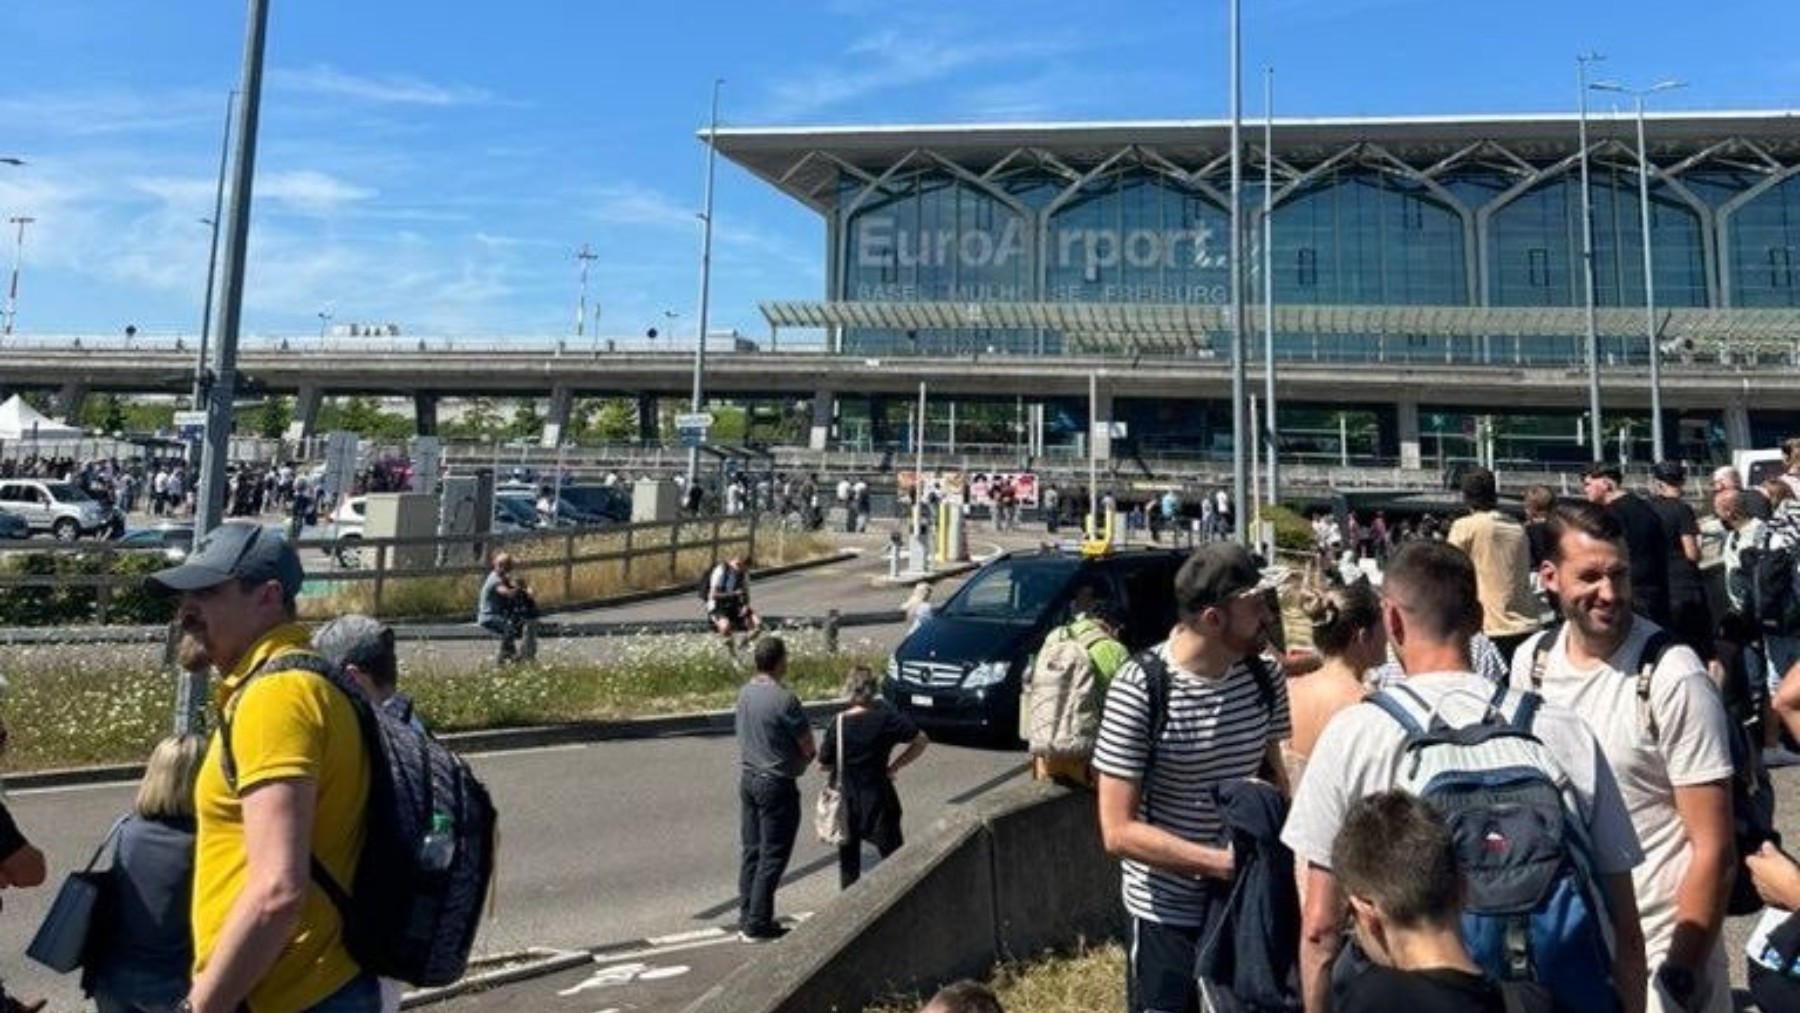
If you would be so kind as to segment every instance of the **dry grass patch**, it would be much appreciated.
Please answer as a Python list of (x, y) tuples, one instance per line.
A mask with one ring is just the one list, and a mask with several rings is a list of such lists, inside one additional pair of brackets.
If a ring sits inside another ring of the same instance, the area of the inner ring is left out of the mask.
[[(994, 989), (1007, 1013), (1089, 1013), (1120, 1008), (1124, 995), (1125, 952), (1117, 942), (1081, 945), (1073, 955), (1046, 955), (1032, 960), (1006, 963), (997, 968), (987, 984)], [(867, 1013), (913, 1013), (924, 1005), (930, 995), (898, 997), (868, 1008)]]

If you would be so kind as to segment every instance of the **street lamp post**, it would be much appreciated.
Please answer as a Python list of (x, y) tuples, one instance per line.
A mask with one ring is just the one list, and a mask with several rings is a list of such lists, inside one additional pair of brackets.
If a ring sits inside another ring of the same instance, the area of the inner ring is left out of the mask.
[[(724, 80), (719, 78), (713, 81), (710, 122), (707, 138), (707, 152), (703, 206), (700, 217), (703, 225), (699, 301), (698, 305), (690, 411), (697, 414), (702, 410), (704, 368), (710, 297), (710, 267), (713, 231), (714, 207), (713, 198), (716, 158), (716, 133), (718, 125), (719, 92)], [(693, 490), (699, 471), (699, 446), (689, 447), (686, 489)]]
[(328, 310), (322, 310), (317, 313), (320, 323), (319, 339), (322, 343), (326, 337), (330, 321), (333, 319), (333, 313)]
[(17, 226), (15, 248), (5, 312), (4, 335), (11, 336), (15, 329), (17, 305), (24, 242), (26, 227), (35, 222), (35, 218), (27, 216), (12, 216), (7, 219), (8, 223)]
[(1230, 259), (1232, 370), (1231, 377), (1233, 432), (1233, 505), (1234, 535), (1240, 543), (1247, 543), (1249, 479), (1246, 440), (1248, 436), (1247, 404), (1246, 321), (1243, 284), (1242, 128), (1241, 35), (1241, 0), (1230, 0), (1230, 193), (1231, 207), (1230, 230)]
[(233, 409), (255, 163), (269, 0), (249, 0), (239, 105), (237, 109), (230, 197), (223, 219), (224, 247), (221, 254), (220, 295), (213, 353), (212, 382), (206, 393), (207, 424), (200, 479), (196, 486), (195, 533), (211, 531), (222, 519)]
[(1650, 379), (1652, 452), (1653, 462), (1664, 461), (1664, 448), (1660, 359), (1661, 355), (1657, 332), (1649, 192), (1650, 182), (1650, 165), (1647, 155), (1644, 100), (1648, 95), (1684, 87), (1684, 81), (1666, 80), (1646, 88), (1634, 89), (1612, 81), (1595, 83), (1589, 87), (1597, 90), (1627, 94), (1634, 100), (1639, 170), (1640, 228), (1643, 251), (1646, 321)]
[(1585, 352), (1588, 386), (1591, 460), (1597, 463), (1604, 457), (1599, 378), (1598, 334), (1596, 317), (1595, 276), (1589, 146), (1587, 124), (1587, 64), (1604, 60), (1600, 53), (1588, 53), (1577, 56), (1578, 72), (1580, 170), (1582, 222), (1582, 252), (1584, 283), (1585, 333)]
[[(580, 264), (578, 305), (576, 317), (576, 336), (578, 340), (584, 336), (587, 313), (587, 306), (589, 267), (592, 262), (599, 258), (592, 252), (590, 244), (585, 243), (576, 253), (575, 257)], [(596, 328), (595, 353), (599, 352), (599, 341), (598, 328)]]
[(1267, 459), (1267, 501), (1271, 506), (1278, 505), (1280, 485), (1278, 452), (1279, 436), (1277, 416), (1274, 314), (1273, 225), (1274, 168), (1273, 163), (1274, 88), (1275, 69), (1271, 66), (1265, 68), (1265, 97), (1262, 256), (1265, 373), (1264, 416), (1269, 437)]
[(212, 218), (200, 220), (211, 227), (211, 236), (201, 332), (190, 408), (199, 411), (208, 386), (207, 365), (218, 253), (224, 197), (232, 131), (232, 120), (238, 91), (232, 90), (228, 97), (225, 128), (223, 134), (215, 196), (215, 205)]

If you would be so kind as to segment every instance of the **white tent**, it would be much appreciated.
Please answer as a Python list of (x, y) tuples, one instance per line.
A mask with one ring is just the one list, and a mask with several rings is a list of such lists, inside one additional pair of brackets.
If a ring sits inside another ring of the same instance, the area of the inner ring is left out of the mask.
[(0, 440), (64, 440), (82, 437), (83, 431), (79, 428), (45, 416), (15, 394), (0, 405)]

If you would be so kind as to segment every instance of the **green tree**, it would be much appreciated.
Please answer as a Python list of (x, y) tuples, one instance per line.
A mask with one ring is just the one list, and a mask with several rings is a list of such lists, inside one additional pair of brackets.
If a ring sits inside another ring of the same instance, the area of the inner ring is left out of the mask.
[(284, 396), (270, 395), (255, 412), (253, 425), (257, 436), (272, 439), (283, 437), (293, 419), (293, 407), (290, 399)]
[(103, 431), (107, 434), (126, 431), (127, 421), (123, 402), (118, 394), (109, 392), (96, 397), (86, 399), (77, 423), (86, 429)]
[(593, 429), (596, 439), (612, 441), (633, 440), (638, 437), (638, 412), (636, 403), (630, 399), (609, 399), (603, 403), (594, 421)]
[(536, 399), (521, 399), (515, 407), (512, 417), (505, 427), (502, 435), (507, 439), (534, 439), (541, 435), (545, 422), (544, 416), (539, 412)]
[(412, 433), (412, 421), (401, 414), (382, 410), (377, 400), (372, 397), (358, 395), (321, 406), (319, 424), (322, 431), (343, 430), (374, 438), (405, 438)]
[(453, 419), (445, 419), (440, 422), (439, 430), (444, 437), (452, 439), (490, 441), (495, 439), (502, 425), (502, 420), (494, 400), (487, 397), (476, 397), (469, 400), (464, 410)]

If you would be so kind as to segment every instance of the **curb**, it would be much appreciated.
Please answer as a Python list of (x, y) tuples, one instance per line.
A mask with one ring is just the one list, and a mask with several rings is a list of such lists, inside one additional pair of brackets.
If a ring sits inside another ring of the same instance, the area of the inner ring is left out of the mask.
[[(662, 716), (450, 733), (440, 738), (456, 752), (465, 755), (552, 746), (681, 736), (730, 734), (734, 730), (735, 713), (732, 709)], [(143, 777), (143, 763), (29, 772), (6, 777), (6, 787), (13, 791), (134, 782)], [(802, 708), (810, 722), (833, 716), (842, 705), (842, 700), (818, 700), (804, 703)]]
[(592, 962), (593, 956), (586, 950), (570, 951), (534, 947), (484, 958), (485, 962), (508, 963), (517, 965), (465, 977), (452, 984), (403, 994), (399, 1006), (404, 1009), (439, 1002), (473, 991), (495, 988), (544, 976)]
[[(0, 646), (165, 643), (169, 628), (164, 625), (144, 626), (64, 627), (0, 627)], [(493, 635), (468, 623), (450, 624), (415, 617), (389, 620), (400, 640), (421, 639), (407, 635), (412, 627), (432, 630), (433, 634), (423, 639), (492, 640)], [(692, 587), (678, 586), (629, 593), (583, 603), (566, 605), (544, 610), (542, 615), (549, 616), (693, 595)], [(864, 553), (859, 549), (846, 549), (818, 558), (752, 570), (752, 577), (772, 577), (860, 558)], [(633, 630), (640, 626), (674, 622), (665, 620), (647, 620), (640, 624), (619, 624)], [(546, 624), (541, 637), (555, 637), (555, 624)], [(697, 619), (685, 625), (704, 627)], [(589, 624), (569, 624), (578, 628)]]

